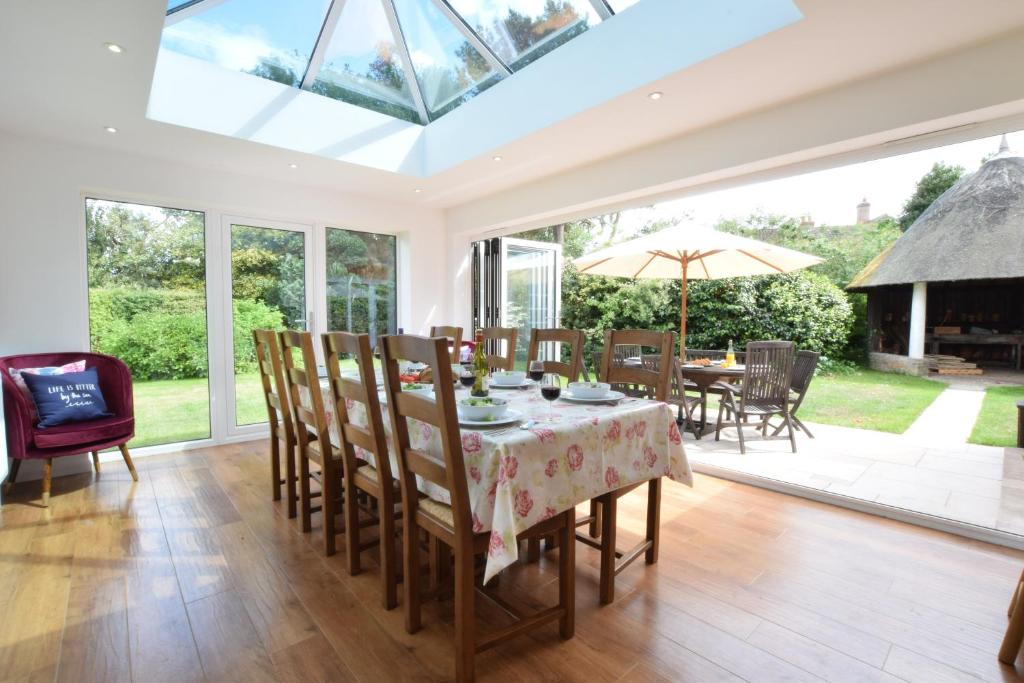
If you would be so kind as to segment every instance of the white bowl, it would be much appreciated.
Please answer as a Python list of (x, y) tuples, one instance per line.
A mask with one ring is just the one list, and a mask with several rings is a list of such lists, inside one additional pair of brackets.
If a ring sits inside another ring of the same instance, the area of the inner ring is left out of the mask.
[(568, 385), (568, 391), (573, 397), (585, 399), (592, 399), (603, 398), (608, 395), (611, 388), (610, 384), (602, 382), (573, 382)]
[(513, 386), (518, 386), (523, 384), (526, 378), (526, 373), (523, 371), (495, 371), (491, 377), (492, 384), (498, 385)]
[(499, 398), (476, 398), (472, 397), (458, 401), (457, 408), (460, 417), (467, 420), (478, 421), (494, 420), (503, 416), (508, 411), (508, 400)]

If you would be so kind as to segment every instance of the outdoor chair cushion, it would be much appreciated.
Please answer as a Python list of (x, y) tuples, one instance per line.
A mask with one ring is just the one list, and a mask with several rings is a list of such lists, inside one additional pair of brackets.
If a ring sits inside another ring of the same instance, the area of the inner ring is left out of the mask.
[(67, 424), (34, 431), (33, 438), (36, 447), (41, 449), (69, 447), (83, 444), (104, 442), (132, 434), (134, 427), (134, 418), (130, 416), (115, 416), (94, 420)]

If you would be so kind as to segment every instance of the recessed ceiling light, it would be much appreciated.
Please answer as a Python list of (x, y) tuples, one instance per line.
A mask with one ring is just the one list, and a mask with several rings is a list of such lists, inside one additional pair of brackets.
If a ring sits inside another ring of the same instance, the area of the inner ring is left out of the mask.
[(497, 162), (501, 162), (503, 159), (503, 157), (499, 155), (496, 155), (492, 157), (493, 161)]
[(118, 54), (125, 52), (125, 49), (118, 44), (109, 42), (104, 44), (105, 46), (110, 52)]
[(663, 97), (663, 93), (659, 91), (655, 91), (648, 94), (648, 98), (652, 100), (659, 100)]
[(422, 193), (423, 190), (420, 188), (416, 188), (415, 190), (414, 188), (414, 193), (418, 193), (416, 194)]
[(296, 169), (298, 168), (298, 165), (294, 163), (290, 163), (289, 166), (289, 168)]
[(104, 126), (104, 130), (109, 133), (117, 133), (118, 129), (114, 127), (110, 126), (106, 126), (105, 128)]

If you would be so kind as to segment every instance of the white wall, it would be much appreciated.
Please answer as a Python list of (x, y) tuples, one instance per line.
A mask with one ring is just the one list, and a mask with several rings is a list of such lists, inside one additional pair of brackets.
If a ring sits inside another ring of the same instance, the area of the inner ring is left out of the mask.
[[(447, 323), (451, 293), (445, 232), (440, 212), (398, 203), (388, 203), (327, 188), (305, 187), (111, 151), (27, 137), (0, 131), (0, 356), (21, 353), (88, 349), (88, 324), (84, 222), (84, 195), (206, 211), (208, 233), (220, 224), (223, 214), (398, 234), (399, 242), (399, 325), (409, 333), (426, 332), (430, 325)], [(89, 468), (84, 458), (63, 458), (55, 464), (56, 474)], [(25, 467), (20, 479), (38, 476), (33, 468)], [(217, 371), (215, 359), (211, 357), (211, 370)]]

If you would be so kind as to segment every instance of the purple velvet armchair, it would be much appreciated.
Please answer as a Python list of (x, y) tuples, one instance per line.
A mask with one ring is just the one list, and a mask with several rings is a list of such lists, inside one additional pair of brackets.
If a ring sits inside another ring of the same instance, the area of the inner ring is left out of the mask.
[[(5, 491), (14, 483), (22, 461), (28, 459), (43, 459), (42, 503), (45, 507), (49, 502), (53, 458), (91, 452), (96, 473), (100, 472), (99, 451), (115, 446), (119, 447), (133, 480), (137, 481), (137, 474), (126, 445), (134, 435), (133, 395), (131, 374), (126, 365), (118, 359), (104, 354), (77, 352), (0, 356), (0, 378), (2, 382), (8, 456), (13, 459)], [(96, 368), (104, 398), (111, 417), (38, 429), (33, 418), (33, 405), (11, 378), (10, 369), (64, 365), (82, 359), (86, 360), (86, 368)]]

